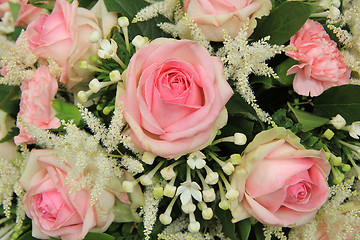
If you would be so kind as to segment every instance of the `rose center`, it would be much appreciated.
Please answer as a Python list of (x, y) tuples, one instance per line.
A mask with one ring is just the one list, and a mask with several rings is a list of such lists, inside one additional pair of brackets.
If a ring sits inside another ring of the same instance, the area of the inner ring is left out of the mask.
[(37, 201), (37, 211), (39, 215), (40, 218), (49, 222), (55, 222), (58, 215), (59, 211), (64, 203), (64, 202), (60, 194), (56, 191), (48, 191), (50, 192), (45, 192), (41, 194), (39, 194), (35, 196), (35, 201)]
[(288, 187), (288, 194), (299, 203), (306, 203), (308, 200), (311, 194), (311, 188), (309, 184), (305, 181), (302, 181), (298, 183)]

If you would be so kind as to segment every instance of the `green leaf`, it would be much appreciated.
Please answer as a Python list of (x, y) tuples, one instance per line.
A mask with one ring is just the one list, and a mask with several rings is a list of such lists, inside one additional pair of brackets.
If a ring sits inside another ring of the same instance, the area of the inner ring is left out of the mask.
[(263, 228), (263, 225), (261, 223), (257, 223), (254, 227), (255, 235), (257, 240), (265, 240)]
[(247, 219), (245, 219), (237, 223), (236, 224), (237, 232), (239, 233), (241, 240), (248, 240), (250, 234), (251, 228), (251, 222), (249, 218)]
[(320, 96), (315, 98), (313, 102), (314, 104), (314, 112), (318, 115), (329, 118), (335, 117), (338, 114), (345, 118), (348, 124), (360, 120), (360, 85), (341, 85), (343, 86), (333, 87), (323, 92)]
[(279, 64), (276, 68), (275, 70), (279, 77), (279, 79), (275, 79), (283, 85), (288, 86), (292, 85), (294, 77), (294, 74), (288, 75), (287, 76), (287, 71), (294, 65), (298, 63), (297, 61), (291, 58), (289, 58)]
[(240, 94), (236, 93), (234, 93), (234, 94), (230, 99), (226, 105), (227, 110), (229, 115), (236, 115), (240, 114), (245, 116), (253, 120), (258, 120), (257, 115), (254, 109), (242, 98)]
[(7, 134), (7, 135), (0, 140), (0, 143), (3, 143), (8, 141), (12, 139), (16, 136), (19, 135), (19, 129), (17, 127), (13, 127)]
[[(160, 37), (168, 37), (169, 35), (165, 33), (159, 28), (157, 26), (158, 23), (165, 22), (169, 22), (166, 18), (162, 16), (157, 17), (144, 22), (139, 22), (135, 24), (130, 24), (128, 28), (129, 28), (129, 36), (132, 40), (136, 35), (140, 35), (148, 37), (150, 39), (154, 39)], [(103, 0), (109, 12), (118, 12), (127, 17), (131, 21), (140, 10), (149, 4), (143, 0)]]
[(84, 240), (115, 240), (115, 238), (109, 235), (104, 233), (90, 232), (85, 236)]
[(14, 3), (10, 1), (8, 3), (11, 10), (12, 15), (14, 22), (16, 22), (20, 9), (20, 4)]
[(254, 32), (251, 36), (250, 39), (258, 40), (262, 38), (268, 36), (272, 36), (268, 42), (272, 44), (276, 44), (280, 45), (286, 43), (303, 25), (309, 17), (312, 12), (312, 8), (310, 5), (300, 2), (291, 1), (283, 3), (270, 12), (269, 16), (263, 17), (259, 20)]
[(30, 231), (26, 233), (16, 240), (38, 240), (36, 238), (32, 237), (32, 231)]
[(288, 103), (288, 105), (290, 109), (295, 115), (298, 121), (301, 125), (301, 130), (305, 132), (309, 131), (313, 129), (321, 126), (328, 123), (330, 119), (321, 117), (318, 116), (305, 111), (300, 110), (293, 107)]
[(222, 224), (222, 231), (225, 235), (227, 237), (231, 239), (232, 240), (238, 240), (238, 237), (236, 236), (235, 229), (235, 224), (234, 224), (231, 222), (232, 216), (229, 210), (227, 210), (225, 211), (216, 206), (215, 211), (217, 217), (218, 217)]
[(56, 117), (62, 120), (68, 121), (73, 120), (74, 124), (78, 125), (78, 126), (83, 124), (83, 120), (81, 116), (81, 114), (79, 110), (75, 105), (61, 101), (62, 100), (55, 99), (52, 104), (53, 107), (56, 113)]
[(17, 115), (19, 108), (20, 88), (16, 86), (14, 87), (0, 84), (0, 109), (4, 110), (5, 112), (10, 113), (14, 115)]

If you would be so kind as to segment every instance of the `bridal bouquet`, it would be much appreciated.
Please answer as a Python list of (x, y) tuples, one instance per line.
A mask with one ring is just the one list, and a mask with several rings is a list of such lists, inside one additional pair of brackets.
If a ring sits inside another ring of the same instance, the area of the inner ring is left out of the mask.
[(236, 240), (261, 239), (357, 239), (360, 235), (360, 141), (360, 24), (360, 0), (67, 0), (0, 0), (0, 199), (3, 209), (0, 218), (0, 239), (33, 239), (98, 240), (133, 239), (196, 240), (227, 239)]

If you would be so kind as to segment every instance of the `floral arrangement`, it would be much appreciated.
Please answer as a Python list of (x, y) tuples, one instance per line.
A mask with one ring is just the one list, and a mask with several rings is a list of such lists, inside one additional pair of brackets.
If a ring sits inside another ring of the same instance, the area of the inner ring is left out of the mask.
[(162, 239), (166, 240), (187, 239), (259, 239), (357, 239), (360, 235), (360, 166), (360, 100), (359, 96), (360, 51), (360, 0), (72, 0), (0, 0), (0, 74), (0, 199), (3, 209), (0, 219), (0, 239), (63, 239), (67, 240), (94, 239)]

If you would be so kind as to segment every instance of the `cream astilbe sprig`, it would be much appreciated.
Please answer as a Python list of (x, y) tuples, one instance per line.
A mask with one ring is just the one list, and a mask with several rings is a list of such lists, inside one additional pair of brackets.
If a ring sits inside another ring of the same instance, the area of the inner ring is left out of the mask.
[(278, 54), (284, 52), (287, 48), (284, 46), (270, 45), (267, 41), (269, 37), (264, 38), (250, 44), (248, 41), (248, 34), (246, 31), (249, 23), (248, 20), (235, 38), (231, 38), (228, 34), (224, 33), (225, 35), (224, 47), (218, 50), (216, 54), (218, 56), (223, 60), (225, 68), (224, 69), (225, 74), (228, 79), (234, 79), (235, 83), (236, 89), (241, 95), (254, 109), (261, 120), (273, 125), (275, 124), (272, 120), (268, 113), (264, 112), (256, 102), (256, 98), (254, 92), (253, 92), (249, 83), (249, 75), (251, 74), (268, 76), (269, 77), (278, 78), (278, 77), (272, 68), (267, 65), (266, 61)]
[(142, 208), (140, 214), (141, 212), (143, 216), (143, 220), (144, 230), (145, 240), (150, 240), (150, 235), (152, 232), (155, 223), (157, 219), (157, 214), (161, 198), (158, 198), (154, 196), (154, 189), (155, 185), (153, 183), (152, 185), (146, 186), (146, 188), (144, 194), (145, 202), (143, 207)]
[(135, 16), (133, 20), (133, 23), (139, 22), (146, 21), (153, 18), (158, 16), (160, 14), (164, 16), (170, 20), (172, 20), (176, 8), (180, 5), (180, 1), (178, 0), (165, 0), (161, 1), (152, 1), (150, 2), (151, 4), (140, 10)]
[(31, 52), (28, 46), (26, 36), (23, 30), (18, 39), (15, 45), (8, 42), (2, 38), (0, 40), (0, 45), (3, 50), (8, 49), (7, 55), (2, 56), (0, 63), (0, 67), (5, 67), (7, 73), (4, 77), (0, 78), (0, 83), (10, 85), (19, 85), (26, 79), (30, 79), (33, 74), (34, 65), (38, 58), (33, 54)]

